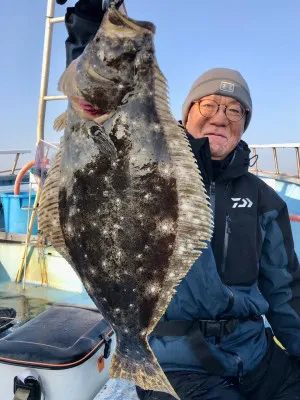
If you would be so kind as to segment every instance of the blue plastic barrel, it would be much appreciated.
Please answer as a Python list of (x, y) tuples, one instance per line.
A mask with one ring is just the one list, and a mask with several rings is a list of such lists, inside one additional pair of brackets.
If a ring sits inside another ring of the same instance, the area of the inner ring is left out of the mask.
[[(13, 233), (26, 234), (27, 230), (28, 207), (32, 208), (36, 197), (36, 193), (32, 192), (31, 194), (30, 205), (29, 204), (29, 193), (25, 192), (22, 192), (18, 195), (14, 195), (12, 191), (8, 193), (0, 193), (0, 197), (3, 207), (5, 232)], [(38, 231), (37, 218), (35, 220), (33, 227), (32, 234), (36, 235)], [(32, 210), (30, 210), (30, 215), (31, 217)]]

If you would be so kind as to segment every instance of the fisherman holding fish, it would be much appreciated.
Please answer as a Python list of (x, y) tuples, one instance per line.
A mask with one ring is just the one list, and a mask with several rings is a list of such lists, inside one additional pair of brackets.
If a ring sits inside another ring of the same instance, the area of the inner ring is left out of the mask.
[[(194, 83), (183, 105), (182, 120), (211, 201), (215, 226), (211, 246), (195, 263), (173, 298), (165, 315), (165, 321), (159, 322), (150, 341), (151, 346), (174, 388), (182, 399), (221, 399), (290, 400), (300, 398), (300, 367), (297, 362), (300, 358), (300, 267), (294, 247), (287, 206), (274, 190), (248, 171), (251, 160), (249, 146), (241, 139), (251, 120), (252, 112), (252, 101), (248, 85), (239, 72), (224, 68), (214, 68), (201, 75)], [(145, 395), (138, 389), (141, 399), (172, 399), (165, 395)], [(198, 321), (195, 329), (185, 328), (186, 321), (192, 318)], [(283, 351), (274, 341), (275, 334), (287, 351)], [(266, 315), (272, 329), (266, 328), (262, 315)]]
[[(252, 112), (252, 102), (248, 84), (238, 71), (225, 68), (214, 68), (201, 75), (194, 83), (183, 104), (182, 122), (209, 197), (214, 220), (214, 228), (211, 243), (194, 263), (179, 285), (166, 311), (148, 338), (151, 347), (161, 367), (178, 396), (181, 400), (246, 400), (295, 400), (300, 398), (300, 267), (294, 248), (287, 206), (274, 190), (248, 171), (251, 162), (249, 146), (241, 139), (251, 120)], [(68, 9), (66, 22), (69, 34), (67, 42), (67, 65), (80, 54), (84, 47), (95, 35), (103, 16), (102, 5), (100, 0), (98, 18), (88, 9), (96, 4), (97, 0), (80, 0), (75, 7)], [(165, 400), (173, 398), (171, 394), (137, 388), (139, 399)], [(285, 349), (278, 346), (274, 340), (274, 334)], [(150, 35), (151, 27), (143, 24), (143, 28)], [(270, 327), (262, 317), (267, 316)], [(68, 236), (65, 228), (64, 239)], [(120, 26), (122, 18), (116, 24)], [(74, 251), (71, 258), (75, 260)]]

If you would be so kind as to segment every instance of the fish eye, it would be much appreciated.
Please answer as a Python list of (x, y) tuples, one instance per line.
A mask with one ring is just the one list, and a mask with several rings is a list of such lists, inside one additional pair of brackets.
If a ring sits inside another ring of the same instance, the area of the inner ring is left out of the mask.
[(136, 68), (140, 67), (144, 65), (144, 66), (153, 62), (154, 58), (154, 57), (153, 53), (144, 51), (144, 52), (139, 53), (136, 58), (135, 62), (135, 66)]
[(141, 56), (143, 61), (146, 62), (152, 62), (154, 59), (153, 53), (147, 52), (143, 52)]

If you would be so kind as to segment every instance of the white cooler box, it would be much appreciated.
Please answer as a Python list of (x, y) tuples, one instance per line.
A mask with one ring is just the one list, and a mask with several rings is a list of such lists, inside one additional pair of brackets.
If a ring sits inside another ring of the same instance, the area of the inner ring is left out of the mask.
[(0, 335), (0, 399), (8, 400), (92, 400), (109, 379), (109, 370), (111, 358), (116, 346), (116, 339), (113, 330), (96, 309), (83, 308), (74, 306), (54, 305), (20, 327), (5, 335), (5, 332)]

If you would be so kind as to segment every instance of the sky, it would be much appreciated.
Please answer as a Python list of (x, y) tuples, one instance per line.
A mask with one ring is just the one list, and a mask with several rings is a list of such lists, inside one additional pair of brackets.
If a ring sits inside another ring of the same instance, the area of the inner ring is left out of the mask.
[[(128, 15), (133, 18), (152, 21), (158, 30), (155, 37), (156, 53), (159, 64), (169, 83), (171, 108), (176, 119), (180, 119), (182, 104), (193, 82), (205, 71), (214, 67), (225, 67), (239, 70), (249, 84), (253, 102), (253, 116), (250, 126), (244, 135), (244, 140), (251, 144), (290, 143), (300, 142), (300, 0), (288, 0), (284, 2), (277, 0), (225, 0), (186, 0), (126, 0)], [(16, 1), (2, 1), (0, 17), (1, 34), (0, 39), (1, 58), (0, 65), (1, 89), (0, 103), (1, 121), (1, 139), (0, 150), (19, 149), (31, 149), (33, 153), (28, 156), (23, 156), (21, 163), (34, 157), (36, 145), (36, 131), (41, 74), (45, 20), (47, 0), (18, 0)], [(65, 51), (64, 42), (67, 36), (64, 24), (58, 24), (54, 28), (48, 95), (57, 94), (57, 82), (65, 67)], [(47, 104), (47, 110), (45, 126), (45, 141), (58, 143), (60, 135), (52, 130), (53, 121), (66, 107), (66, 102), (52, 102)], [(65, 6), (56, 5), (55, 16), (64, 16), (66, 6), (74, 6), (75, 0), (69, 0)], [(290, 160), (295, 157), (293, 151), (285, 150), (282, 157)], [(0, 156), (0, 170), (7, 158)]]

